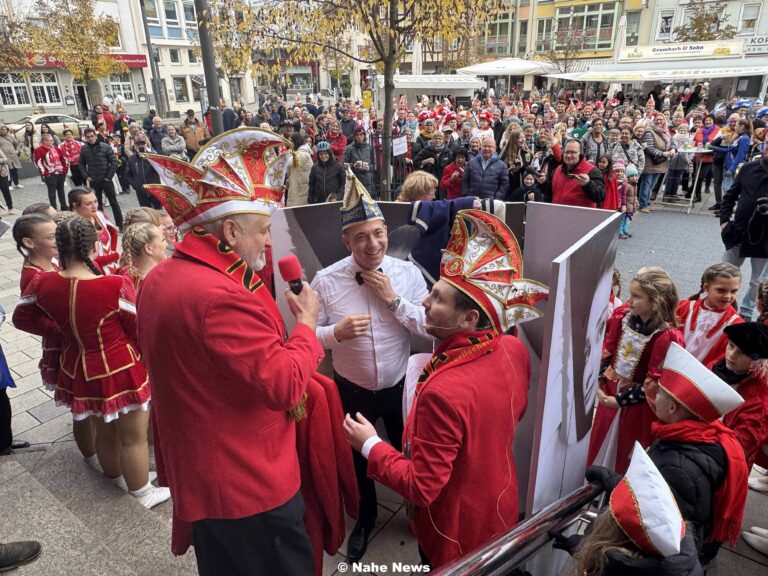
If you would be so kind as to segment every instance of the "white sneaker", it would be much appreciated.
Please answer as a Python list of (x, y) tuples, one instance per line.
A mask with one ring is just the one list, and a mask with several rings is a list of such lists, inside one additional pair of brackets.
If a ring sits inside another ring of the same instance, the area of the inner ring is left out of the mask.
[(754, 526), (750, 528), (750, 532), (754, 534), (763, 538), (768, 538), (768, 529), (767, 529)]
[(9, 185), (9, 190), (12, 190), (10, 191), (14, 190), (14, 185), (12, 184)]
[(22, 189), (20, 188), (24, 188), (24, 185), (20, 184), (17, 184), (16, 187)]
[(759, 552), (763, 554), (768, 555), (768, 538), (764, 538), (756, 535), (749, 532), (743, 532), (742, 535), (743, 538), (747, 544)]
[(169, 488), (163, 487), (156, 487), (149, 483), (146, 486), (136, 491), (131, 491), (130, 494), (134, 498), (146, 508), (150, 509), (170, 499), (171, 495)]
[(768, 479), (765, 479), (753, 477), (748, 479), (748, 487), (758, 492), (764, 493), (768, 493)]

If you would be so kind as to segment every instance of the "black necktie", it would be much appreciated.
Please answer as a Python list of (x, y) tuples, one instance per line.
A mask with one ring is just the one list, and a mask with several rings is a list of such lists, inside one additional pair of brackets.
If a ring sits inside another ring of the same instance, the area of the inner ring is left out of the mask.
[[(355, 279), (359, 286), (364, 284), (364, 280), (360, 271), (359, 271), (355, 273)], [(380, 268), (379, 268), (375, 271), (382, 272), (384, 271)]]

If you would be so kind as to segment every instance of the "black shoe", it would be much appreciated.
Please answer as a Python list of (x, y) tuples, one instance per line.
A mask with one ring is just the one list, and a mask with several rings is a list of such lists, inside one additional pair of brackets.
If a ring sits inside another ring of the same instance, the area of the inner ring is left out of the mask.
[(33, 541), (21, 541), (2, 544), (0, 544), (0, 572), (8, 571), (32, 562), (40, 556), (42, 548), (39, 542)]
[(0, 456), (9, 456), (13, 454), (13, 453), (10, 447), (0, 450)]
[(695, 204), (701, 202), (701, 197), (699, 196), (695, 197), (694, 198), (693, 203)]
[(30, 443), (26, 441), (16, 441), (11, 444), (11, 449), (16, 450), (22, 449), (30, 447)]
[(720, 209), (720, 205), (719, 203), (715, 203), (715, 204), (709, 207), (708, 210), (717, 211), (721, 210)]
[(358, 562), (364, 555), (367, 549), (368, 540), (371, 532), (371, 527), (366, 527), (358, 521), (350, 534), (348, 541), (347, 552), (347, 558), (349, 562)]

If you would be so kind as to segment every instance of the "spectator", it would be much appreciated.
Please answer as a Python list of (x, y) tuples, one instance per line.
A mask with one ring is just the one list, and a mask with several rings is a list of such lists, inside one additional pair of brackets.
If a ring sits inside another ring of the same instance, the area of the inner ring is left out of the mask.
[(184, 161), (188, 160), (186, 153), (186, 142), (181, 136), (177, 134), (176, 127), (169, 123), (166, 128), (166, 135), (161, 142), (161, 146), (164, 154)]
[(464, 170), (466, 169), (468, 152), (462, 147), (457, 147), (453, 155), (453, 161), (446, 166), (439, 184), (439, 187), (443, 195), (449, 200), (455, 199), (461, 197), (462, 193), (462, 181)]
[(633, 133), (631, 127), (622, 127), (620, 131), (619, 141), (610, 147), (609, 156), (614, 164), (617, 160), (622, 160), (627, 167), (631, 163), (637, 168), (639, 172), (642, 172), (645, 165), (645, 155), (642, 147), (640, 143), (633, 139)]
[(308, 185), (308, 203), (313, 204), (341, 200), (343, 196), (346, 182), (346, 176), (343, 166), (332, 153), (330, 144), (324, 140), (317, 144), (318, 162), (311, 168)]
[(495, 152), (495, 140), (486, 137), (481, 146), (481, 153), (470, 161), (467, 168), (464, 172), (462, 182), (462, 196), (475, 196), (482, 199), (505, 198), (509, 190), (509, 178), (506, 164), (501, 160)]
[[(759, 283), (768, 263), (768, 203), (757, 201), (764, 198), (768, 189), (768, 146), (761, 159), (750, 162), (743, 166), (730, 189), (723, 196), (722, 205), (719, 213), (723, 240), (726, 250), (722, 260), (740, 267), (746, 259), (750, 260), (751, 271), (748, 289), (739, 307), (740, 314), (748, 321), (752, 319)], [(731, 218), (734, 211), (734, 205), (736, 208), (733, 222)]]
[(163, 138), (167, 135), (167, 131), (162, 119), (158, 116), (153, 117), (153, 126), (148, 135), (152, 150), (154, 152), (158, 154), (163, 154), (162, 143)]
[(350, 109), (346, 107), (342, 109), (341, 114), (340, 127), (342, 132), (346, 138), (347, 141), (352, 142), (354, 135), (354, 131), (357, 125), (356, 121), (350, 116)]
[(34, 161), (40, 175), (47, 187), (49, 202), (55, 209), (57, 194), (59, 201), (60, 209), (65, 211), (67, 204), (64, 188), (64, 183), (67, 170), (66, 161), (58, 147), (55, 146), (51, 134), (43, 134), (41, 138), (41, 145), (35, 149)]
[(693, 146), (693, 140), (688, 131), (688, 125), (683, 123), (678, 126), (677, 132), (672, 138), (672, 147), (675, 152), (674, 156), (670, 158), (668, 168), (665, 184), (664, 197), (665, 202), (683, 200), (678, 194), (678, 189), (680, 182), (684, 175), (690, 172), (692, 155), (687, 153), (686, 150)]
[(326, 139), (330, 145), (333, 154), (339, 162), (344, 162), (344, 155), (347, 145), (347, 138), (341, 131), (339, 120), (332, 120), (330, 124), (330, 130), (326, 135)]
[(366, 130), (361, 126), (356, 126), (354, 130), (354, 139), (353, 143), (347, 146), (344, 153), (344, 163), (351, 165), (353, 173), (369, 192), (373, 192), (373, 185), (372, 172), (370, 168), (372, 158), (370, 145), (366, 141)]
[(525, 169), (521, 187), (511, 192), (509, 198), (509, 202), (522, 202), (526, 203), (530, 201), (541, 202), (543, 201), (543, 195), (540, 189), (540, 186), (536, 180), (537, 174), (535, 170), (531, 166)]
[(134, 154), (135, 150), (134, 151), (135, 140), (138, 135), (142, 135), (146, 137), (142, 132), (138, 122), (132, 122), (129, 126), (128, 132), (125, 136), (122, 143), (121, 148), (122, 155), (126, 158), (128, 158)]
[(710, 147), (717, 152), (725, 153), (725, 158), (722, 185), (722, 189), (727, 193), (733, 183), (734, 178), (738, 168), (748, 160), (748, 155), (751, 144), (752, 133), (750, 120), (743, 118), (737, 122), (735, 132), (735, 139), (726, 147), (711, 145)]
[(469, 150), (470, 146), (470, 142), (473, 138), (472, 133), (472, 128), (470, 122), (463, 122), (461, 125), (460, 131), (457, 142), (457, 145), (466, 149)]
[(396, 201), (401, 202), (430, 201), (435, 199), (435, 194), (438, 184), (438, 180), (431, 174), (422, 170), (416, 170), (407, 176), (403, 184), (397, 197)]
[(584, 136), (582, 143), (585, 158), (592, 164), (596, 164), (598, 158), (608, 153), (608, 143), (603, 134), (604, 124), (602, 119), (593, 120), (591, 131)]
[(445, 143), (445, 138), (443, 132), (435, 132), (430, 141), (413, 159), (414, 170), (423, 170), (433, 175), (439, 182), (442, 178), (445, 167), (452, 162), (452, 153), (450, 148)]
[(293, 148), (293, 162), (289, 163), (289, 169), (287, 181), (287, 206), (298, 206), (308, 204), (308, 197), (309, 177), (313, 165), (312, 160), (312, 151), (310, 146), (305, 143), (304, 139), (300, 133), (294, 133), (290, 136)]
[(10, 193), (9, 176), (8, 160), (1, 148), (0, 151), (0, 191), (5, 202), (5, 207), (0, 202), (0, 206), (3, 210), (7, 210), (9, 214), (13, 214), (13, 199)]
[(228, 131), (233, 129), (237, 127), (239, 123), (239, 118), (237, 112), (231, 107), (225, 106), (222, 114), (223, 130)]
[[(569, 140), (565, 146), (563, 154), (563, 164), (556, 169), (551, 181), (543, 187), (544, 199), (555, 204), (588, 207), (594, 208), (605, 200), (605, 187), (602, 173), (599, 168), (588, 162), (582, 153), (582, 143), (578, 140)], [(537, 181), (542, 186), (546, 179), (543, 175)]]
[(153, 120), (157, 115), (156, 109), (150, 108), (148, 114), (143, 118), (142, 123), (142, 129), (147, 135), (153, 127)]
[(80, 171), (79, 164), (80, 153), (83, 143), (75, 139), (71, 129), (66, 129), (64, 133), (65, 140), (59, 148), (69, 168), (73, 186), (83, 186), (85, 179)]
[(655, 114), (652, 125), (643, 134), (643, 144), (646, 162), (640, 179), (639, 190), (640, 213), (650, 213), (651, 194), (654, 188), (667, 171), (668, 161), (675, 153), (671, 148), (671, 138), (665, 117), (660, 114)]
[(93, 190), (97, 197), (99, 210), (103, 211), (103, 196), (105, 193), (113, 213), (114, 221), (118, 229), (122, 231), (123, 225), (122, 213), (118, 203), (113, 183), (113, 178), (117, 169), (117, 160), (110, 144), (99, 142), (94, 129), (88, 128), (84, 131), (86, 142), (82, 148), (79, 160), (80, 170), (88, 184)]
[[(713, 164), (713, 154), (695, 154), (693, 160), (695, 168), (693, 169), (695, 174), (697, 170), (699, 174), (693, 194), (696, 202), (701, 201), (701, 191), (702, 183), (706, 181), (705, 193), (709, 195), (711, 182), (713, 178), (712, 166)], [(719, 131), (719, 127), (714, 124), (714, 119), (712, 115), (707, 114), (704, 118), (702, 127), (695, 132), (694, 137), (694, 142), (697, 148), (702, 148), (717, 138)], [(721, 190), (720, 194), (716, 194), (716, 203), (721, 202)]]
[(147, 140), (143, 133), (139, 133), (134, 140), (134, 153), (127, 159), (126, 177), (130, 185), (136, 192), (140, 206), (161, 209), (162, 207), (159, 201), (144, 188), (144, 184), (153, 184), (160, 183), (160, 179), (156, 171), (144, 156), (147, 150)]
[(426, 147), (429, 142), (435, 134), (435, 123), (434, 119), (428, 117), (423, 120), (422, 124), (422, 128), (413, 145), (412, 150), (414, 157), (418, 155), (422, 148)]
[(128, 112), (124, 109), (123, 109), (118, 113), (118, 117), (115, 121), (114, 126), (114, 132), (120, 133), (121, 139), (124, 139), (129, 130), (130, 126), (134, 121), (128, 116)]
[(182, 123), (180, 129), (181, 135), (184, 139), (186, 144), (188, 158), (192, 159), (200, 148), (200, 141), (204, 140), (210, 137), (207, 126), (195, 117), (195, 113), (193, 109), (186, 110), (186, 117)]
[(7, 166), (9, 171), (10, 189), (12, 191), (14, 187), (23, 188), (23, 185), (19, 184), (19, 180), (18, 171), (21, 167), (19, 153), (22, 147), (21, 143), (17, 140), (6, 125), (0, 125), (0, 150), (5, 156), (7, 160)]

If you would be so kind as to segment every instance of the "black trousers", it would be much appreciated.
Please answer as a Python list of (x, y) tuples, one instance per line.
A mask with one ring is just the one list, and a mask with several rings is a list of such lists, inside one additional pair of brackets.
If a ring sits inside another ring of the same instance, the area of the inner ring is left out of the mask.
[(4, 200), (5, 205), (9, 210), (13, 209), (13, 203), (11, 194), (10, 189), (10, 182), (9, 177), (5, 176), (0, 176), (0, 191)]
[(12, 435), (11, 422), (12, 414), (10, 402), (7, 393), (6, 388), (0, 388), (0, 452), (11, 447), (13, 437)]
[(143, 186), (138, 186), (135, 191), (136, 191), (137, 198), (140, 206), (145, 207), (149, 207), (158, 210), (162, 209), (161, 203), (151, 194), (145, 190)]
[(85, 178), (84, 178), (80, 169), (78, 165), (70, 165), (70, 173), (72, 181), (75, 186), (82, 186), (85, 182)]
[(18, 185), (19, 183), (18, 168), (9, 168), (10, 178), (13, 185)]
[[(338, 388), (342, 405), (345, 412), (353, 416), (356, 412), (360, 412), (368, 421), (375, 425), (379, 418), (383, 419), (386, 431), (390, 442), (395, 449), (401, 451), (403, 430), (402, 399), (404, 384), (404, 378), (392, 387), (376, 391), (369, 391), (345, 379), (338, 374), (334, 372), (334, 379)], [(354, 467), (360, 496), (360, 511), (359, 522), (367, 527), (372, 527), (377, 516), (377, 501), (375, 485), (374, 481), (367, 476), (367, 460), (358, 452), (353, 450)]]
[(98, 209), (102, 211), (104, 210), (103, 201), (103, 195), (106, 195), (110, 203), (114, 219), (114, 223), (121, 231), (123, 227), (123, 216), (116, 195), (112, 179), (100, 181), (99, 183), (92, 179), (90, 184), (97, 197), (98, 203)]
[(45, 178), (45, 182), (47, 187), (48, 196), (50, 205), (56, 210), (56, 200), (58, 195), (60, 207), (57, 209), (62, 211), (67, 210), (67, 200), (64, 188), (65, 180), (65, 175), (61, 174), (53, 174)]
[(200, 576), (312, 576), (314, 569), (312, 548), (303, 520), (305, 506), (301, 493), (297, 492), (287, 503), (275, 509), (241, 519), (205, 519), (193, 523), (193, 543)]

